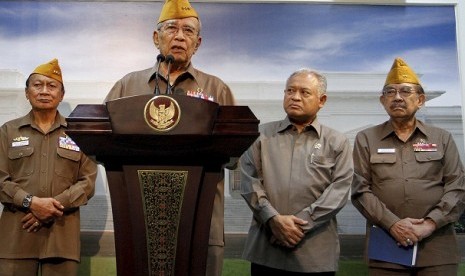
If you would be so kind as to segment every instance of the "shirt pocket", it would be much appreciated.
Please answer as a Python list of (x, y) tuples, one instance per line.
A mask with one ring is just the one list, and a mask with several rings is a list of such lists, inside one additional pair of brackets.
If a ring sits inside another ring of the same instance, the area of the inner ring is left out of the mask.
[(32, 156), (34, 152), (34, 148), (30, 146), (26, 147), (8, 148), (8, 157), (10, 161), (11, 167), (11, 177), (15, 178), (23, 176), (29, 176), (33, 174), (34, 170), (34, 162)]
[(81, 152), (74, 151), (61, 148), (57, 148), (57, 161), (55, 165), (55, 173), (59, 176), (71, 180), (71, 184), (76, 183), (79, 167), (79, 163), (81, 156)]
[(383, 154), (375, 153), (370, 156), (370, 164), (372, 169), (372, 173), (373, 177), (376, 182), (381, 181), (392, 178), (393, 173), (396, 161), (396, 155), (394, 154)]
[(415, 152), (415, 158), (417, 162), (417, 167), (415, 171), (418, 179), (426, 179), (430, 180), (440, 178), (442, 178), (443, 171), (443, 166), (442, 162), (444, 154), (441, 150), (436, 152)]
[(334, 157), (330, 157), (319, 155), (311, 154), (311, 155), (307, 157), (307, 167), (308, 167), (311, 174), (312, 175), (318, 179), (323, 181), (321, 182), (323, 183), (331, 183), (332, 181), (332, 172), (336, 162)]

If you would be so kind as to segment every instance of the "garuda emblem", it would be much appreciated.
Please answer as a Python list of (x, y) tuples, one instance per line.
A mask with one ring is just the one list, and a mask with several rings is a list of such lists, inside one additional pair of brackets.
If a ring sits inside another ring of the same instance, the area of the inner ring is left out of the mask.
[(168, 131), (175, 127), (178, 123), (180, 119), (180, 109), (178, 104), (173, 98), (161, 95), (154, 97), (148, 101), (145, 107), (144, 112), (144, 117), (146, 122), (149, 126), (155, 130), (160, 131)]

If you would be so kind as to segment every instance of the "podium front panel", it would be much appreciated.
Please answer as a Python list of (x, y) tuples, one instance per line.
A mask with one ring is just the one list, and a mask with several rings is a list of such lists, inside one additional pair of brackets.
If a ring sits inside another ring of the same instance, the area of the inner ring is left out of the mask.
[(130, 211), (128, 221), (121, 230), (119, 225), (115, 225), (115, 233), (120, 230), (127, 232), (127, 228), (132, 228), (126, 239), (134, 253), (132, 257), (134, 264), (138, 271), (137, 275), (188, 275), (192, 270), (190, 261), (195, 250), (191, 247), (196, 225), (195, 218), (196, 206), (202, 180), (203, 167), (191, 167), (139, 166), (123, 166), (124, 179), (128, 198), (128, 207)]

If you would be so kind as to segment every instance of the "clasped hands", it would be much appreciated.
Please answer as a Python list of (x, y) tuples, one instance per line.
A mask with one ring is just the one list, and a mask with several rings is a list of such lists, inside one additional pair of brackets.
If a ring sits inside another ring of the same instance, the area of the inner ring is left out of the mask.
[(399, 245), (406, 247), (414, 244), (429, 236), (433, 233), (436, 228), (436, 225), (434, 221), (430, 219), (421, 219), (405, 218), (400, 220), (393, 224), (389, 230), (390, 234), (395, 238)]
[(308, 224), (308, 222), (297, 217), (293, 215), (276, 215), (268, 220), (268, 225), (272, 232), (272, 236), (270, 242), (273, 244), (277, 244), (289, 248), (293, 248), (302, 240), (305, 235), (302, 226)]
[(36, 232), (45, 224), (47, 224), (62, 216), (63, 214), (64, 206), (57, 200), (53, 198), (41, 198), (34, 196), (32, 200), (30, 208), (30, 212), (25, 215), (21, 220), (22, 224), (22, 228), (30, 232)]

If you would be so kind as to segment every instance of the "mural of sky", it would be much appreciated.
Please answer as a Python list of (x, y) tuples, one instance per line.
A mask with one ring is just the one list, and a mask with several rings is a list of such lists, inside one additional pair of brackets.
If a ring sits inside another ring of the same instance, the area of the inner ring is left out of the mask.
[[(283, 81), (293, 71), (302, 67), (311, 67), (323, 72), (362, 72), (387, 73), (395, 57), (403, 57), (416, 72), (423, 75), (421, 79), (426, 89), (447, 91), (442, 97), (431, 101), (429, 105), (460, 105), (461, 97), (459, 89), (455, 17), (454, 6), (403, 6), (339, 5), (302, 3), (192, 3), (202, 19), (202, 45), (193, 60), (194, 65), (205, 72), (214, 74), (227, 81)], [(82, 80), (115, 81), (128, 72), (153, 66), (158, 53), (152, 43), (152, 34), (158, 18), (162, 2), (98, 2), (0, 1), (0, 69), (14, 69), (26, 74), (39, 64), (56, 57), (60, 60), (65, 80)]]

